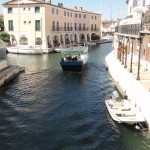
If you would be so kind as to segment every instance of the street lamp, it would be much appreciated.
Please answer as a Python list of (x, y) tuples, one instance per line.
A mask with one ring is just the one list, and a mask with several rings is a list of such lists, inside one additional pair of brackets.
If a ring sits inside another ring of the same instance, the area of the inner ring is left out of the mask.
[(130, 68), (130, 73), (132, 73), (132, 67), (133, 55), (133, 40), (135, 39), (132, 39), (132, 48), (131, 55)]
[(140, 64), (141, 50), (141, 46), (143, 38), (143, 35), (140, 34), (139, 43), (140, 44), (139, 47), (138, 62), (138, 66), (137, 73), (137, 78), (135, 79), (140, 80)]
[(126, 39), (126, 46), (124, 47), (125, 51), (125, 63), (124, 68), (127, 68), (127, 44), (129, 39), (127, 37)]

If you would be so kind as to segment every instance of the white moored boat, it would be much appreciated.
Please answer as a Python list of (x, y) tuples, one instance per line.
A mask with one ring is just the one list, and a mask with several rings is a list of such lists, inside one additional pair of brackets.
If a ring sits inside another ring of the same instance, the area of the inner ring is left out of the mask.
[(106, 106), (110, 115), (114, 121), (118, 122), (119, 123), (125, 123), (131, 125), (133, 124), (145, 122), (145, 120), (142, 114), (141, 113), (140, 108), (135, 105), (132, 104), (129, 100), (125, 99), (119, 99), (119, 96), (117, 95), (117, 91), (114, 91), (113, 94), (112, 98), (110, 99), (105, 100)]
[(20, 46), (8, 47), (6, 47), (6, 48), (8, 52), (8, 53), (21, 54), (43, 54), (43, 52), (42, 48), (37, 48), (25, 46), (18, 45)]

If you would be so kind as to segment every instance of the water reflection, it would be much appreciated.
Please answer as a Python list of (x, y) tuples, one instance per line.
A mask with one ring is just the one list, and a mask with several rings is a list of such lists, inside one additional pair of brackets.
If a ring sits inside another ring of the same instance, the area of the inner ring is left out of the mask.
[(7, 54), (7, 57), (6, 57), (8, 61), (8, 65), (9, 64), (19, 65), (21, 67), (25, 67), (25, 72), (28, 73), (32, 73), (37, 72), (43, 69), (51, 69), (60, 70), (60, 67), (59, 62), (61, 58), (61, 57), (60, 53), (54, 53), (52, 54), (35, 55), (29, 55), (13, 54)]
[(150, 142), (148, 134), (142, 133), (130, 127), (115, 123), (110, 116), (106, 108), (104, 100), (111, 95), (115, 88), (111, 78), (104, 65), (104, 59), (111, 49), (111, 44), (104, 45), (97, 45), (89, 48), (89, 60), (82, 73), (73, 74), (67, 72), (63, 72), (59, 64), (61, 57), (59, 53), (54, 54), (34, 55), (25, 55), (7, 54), (6, 57), (9, 63), (10, 64), (14, 64), (25, 67), (26, 73), (21, 74), (7, 85), (0, 88), (0, 149), (5, 149), (9, 150), (14, 149), (40, 149), (45, 149), (43, 150), (56, 149), (60, 150), (65, 149), (74, 150), (78, 149), (95, 150), (146, 150), (150, 149)]

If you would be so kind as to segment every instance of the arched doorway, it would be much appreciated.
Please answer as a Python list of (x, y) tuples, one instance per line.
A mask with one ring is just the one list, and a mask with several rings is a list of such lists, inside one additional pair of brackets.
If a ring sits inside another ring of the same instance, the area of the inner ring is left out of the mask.
[(47, 38), (47, 42), (48, 48), (51, 48), (52, 47), (51, 38), (50, 40), (50, 35), (48, 35)]
[(70, 44), (69, 35), (67, 34), (65, 34), (65, 44), (67, 44), (65, 45)]
[(42, 38), (38, 37), (35, 39), (35, 45), (42, 45)]
[(79, 37), (80, 39), (79, 38), (80, 42), (80, 43), (84, 43), (85, 41), (85, 36), (82, 32)]
[(26, 36), (24, 35), (23, 34), (20, 38), (20, 45), (28, 45), (28, 40)]
[(53, 38), (53, 43), (54, 47), (55, 47), (60, 45), (59, 40), (57, 35), (54, 35)]

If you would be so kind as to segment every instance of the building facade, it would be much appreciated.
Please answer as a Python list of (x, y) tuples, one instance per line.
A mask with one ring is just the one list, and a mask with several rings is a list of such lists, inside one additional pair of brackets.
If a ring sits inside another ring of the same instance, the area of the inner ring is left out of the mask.
[(116, 25), (117, 26), (119, 22), (120, 21), (115, 20), (102, 20), (102, 36), (110, 35), (114, 35)]
[[(143, 72), (149, 72), (150, 68), (150, 1), (148, 0), (125, 0), (128, 5), (128, 14), (127, 18), (121, 21), (120, 22), (118, 26), (115, 30), (114, 39), (114, 45), (113, 45), (115, 52), (116, 57), (124, 67), (125, 68), (127, 68), (130, 73), (134, 73), (134, 68), (137, 72), (134, 75), (136, 76), (136, 80), (140, 80)], [(149, 130), (150, 128), (150, 122), (149, 107), (146, 106), (149, 99), (145, 99), (145, 100), (137, 98), (136, 102), (140, 104), (141, 110), (145, 118), (148, 125)], [(132, 93), (128, 93), (129, 94), (132, 98)], [(147, 79), (147, 81), (145, 83), (149, 81)]]
[(64, 45), (75, 42), (78, 43), (83, 42), (87, 42), (92, 40), (92, 35), (96, 35), (101, 36), (101, 14), (94, 13), (89, 11), (85, 11), (82, 7), (78, 8), (76, 7), (72, 9), (64, 7), (62, 3), (58, 3), (58, 5), (53, 5), (50, 0), (46, 2), (43, 0), (12, 0), (3, 4), (4, 23), (5, 27), (5, 31), (11, 35), (11, 44), (21, 44), (35, 46), (41, 46), (45, 48), (49, 47), (48, 48), (62, 44)]

